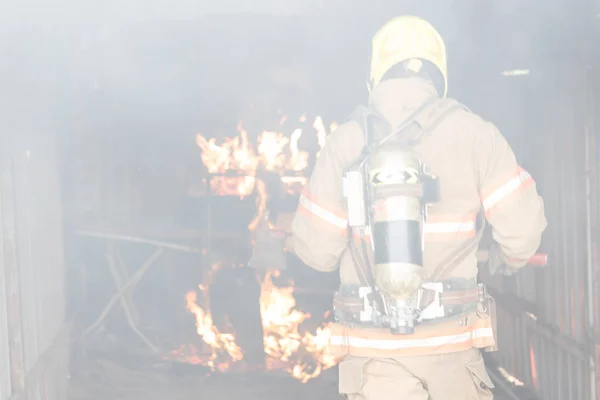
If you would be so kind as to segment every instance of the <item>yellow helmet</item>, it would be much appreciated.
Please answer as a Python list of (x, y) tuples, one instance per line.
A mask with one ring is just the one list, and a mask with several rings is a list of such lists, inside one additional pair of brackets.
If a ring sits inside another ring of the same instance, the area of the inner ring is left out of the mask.
[(400, 16), (389, 21), (377, 32), (372, 41), (372, 52), (370, 74), (370, 81), (371, 87), (377, 86), (385, 74), (396, 64), (413, 59), (417, 59), (429, 61), (441, 72), (444, 81), (443, 98), (447, 92), (447, 66), (445, 45), (441, 36), (431, 24), (420, 18), (413, 16)]

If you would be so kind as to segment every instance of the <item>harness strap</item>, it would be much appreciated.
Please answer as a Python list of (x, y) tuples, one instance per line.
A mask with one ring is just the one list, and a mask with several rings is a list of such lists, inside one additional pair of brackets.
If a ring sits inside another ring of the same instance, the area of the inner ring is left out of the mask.
[[(442, 280), (449, 277), (454, 270), (472, 253), (476, 251), (484, 231), (485, 223), (485, 219), (481, 218), (481, 214), (478, 214), (478, 223), (479, 226), (476, 230), (476, 235), (469, 243), (462, 247), (441, 262), (429, 279), (436, 280)], [(423, 307), (433, 301), (433, 293), (429, 292), (426, 292), (422, 299), (420, 306)]]
[[(457, 290), (445, 291), (440, 293), (440, 306), (446, 306), (469, 305), (479, 303), (486, 295), (485, 291), (482, 287), (478, 286), (473, 288)], [(334, 306), (339, 306), (340, 310), (353, 311), (361, 311), (363, 307), (363, 301), (356, 295), (344, 295), (338, 292), (334, 297)]]
[(473, 289), (450, 291), (452, 292), (444, 292), (440, 293), (440, 301), (442, 306), (450, 306), (463, 305), (476, 303), (481, 299), (482, 291), (478, 288), (473, 288)]
[[(486, 313), (491, 311), (493, 316), (493, 310), (488, 310), (490, 306), (490, 299), (483, 283), (469, 288), (452, 289), (453, 284), (449, 281), (445, 283), (427, 283), (420, 289), (425, 293), (425, 287), (439, 287), (441, 291), (437, 291), (435, 301), (429, 304), (426, 309), (422, 309), (422, 323), (431, 323), (442, 320), (457, 318), (467, 313), (476, 311)], [(368, 309), (365, 300), (365, 293), (371, 292), (369, 287), (353, 285), (342, 285), (339, 292), (335, 294), (333, 303), (336, 319), (343, 323), (367, 325), (378, 327), (377, 323), (369, 318), (365, 319), (362, 315), (371, 316), (372, 310)]]

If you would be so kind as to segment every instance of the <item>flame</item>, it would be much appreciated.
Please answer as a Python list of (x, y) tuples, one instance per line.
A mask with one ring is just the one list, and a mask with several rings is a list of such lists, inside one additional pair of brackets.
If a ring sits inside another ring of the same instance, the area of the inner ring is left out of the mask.
[[(328, 350), (330, 330), (327, 326), (318, 328), (315, 333), (300, 333), (300, 327), (303, 322), (311, 318), (310, 314), (295, 309), (296, 303), (293, 293), (293, 286), (279, 287), (273, 283), (273, 277), (279, 277), (278, 270), (267, 274), (261, 285), (260, 308), (264, 334), (263, 339), (267, 370), (284, 369), (292, 376), (304, 383), (320, 375), (323, 371), (336, 365), (336, 360)], [(211, 315), (197, 304), (197, 295), (194, 290), (186, 294), (187, 309), (195, 315), (197, 333), (210, 350), (203, 356), (198, 356), (201, 352), (190, 346), (181, 348), (172, 353), (181, 362), (206, 365), (213, 370), (225, 371), (244, 358), (240, 348), (235, 342), (234, 334), (220, 333), (214, 323)], [(198, 287), (204, 291), (203, 286)]]
[[(257, 137), (256, 144), (251, 143), (250, 136), (240, 121), (237, 127), (237, 135), (232, 138), (225, 138), (219, 146), (215, 138), (206, 139), (201, 133), (196, 133), (196, 143), (201, 151), (201, 158), (209, 173), (214, 175), (210, 181), (211, 194), (245, 197), (253, 192), (256, 170), (259, 165), (268, 170), (280, 172), (283, 183), (291, 188), (303, 187), (307, 179), (300, 173), (308, 167), (309, 153), (299, 150), (299, 142), (305, 132), (300, 128), (294, 129), (289, 137), (280, 132), (264, 131)], [(280, 276), (277, 271), (268, 273), (261, 283), (260, 309), (264, 335), (263, 341), (267, 370), (283, 369), (296, 379), (305, 382), (320, 375), (323, 371), (336, 365), (336, 359), (327, 351), (331, 333), (329, 326), (322, 326), (313, 333), (302, 331), (302, 324), (311, 318), (310, 314), (297, 310), (293, 286), (281, 287), (274, 284), (273, 278)], [(243, 352), (236, 343), (234, 334), (219, 332), (210, 313), (206, 311), (208, 302), (204, 285), (198, 287), (205, 296), (204, 309), (199, 305), (196, 290), (186, 294), (187, 309), (195, 315), (197, 332), (205, 346), (204, 350), (190, 346), (183, 346), (170, 354), (182, 362), (206, 365), (214, 371), (225, 371), (241, 364)], [(319, 150), (323, 148), (328, 134), (337, 128), (337, 123), (333, 121), (328, 130), (321, 117), (316, 117), (312, 124), (316, 134)], [(279, 120), (281, 126), (290, 120), (286, 115)], [(299, 119), (299, 123), (307, 123), (307, 117), (304, 113)], [(214, 266), (208, 277), (208, 288), (212, 274), (219, 266)]]
[[(293, 293), (293, 286), (281, 288), (275, 286), (272, 280), (272, 276), (276, 277), (280, 274), (276, 271), (268, 274), (262, 284), (260, 301), (262, 322), (264, 334), (264, 346), (266, 355), (273, 359), (284, 362), (296, 360), (293, 365), (286, 369), (295, 378), (305, 382), (319, 375), (323, 370), (331, 367), (336, 364), (334, 357), (328, 353), (328, 347), (330, 331), (327, 327), (318, 328), (315, 335), (309, 333), (301, 334), (299, 330), (301, 324), (312, 316), (295, 309), (296, 302)], [(300, 360), (294, 357), (299, 355), (301, 350), (308, 355), (311, 360)]]
[[(242, 198), (251, 194), (255, 183), (255, 173), (258, 166), (262, 165), (265, 169), (290, 175), (282, 178), (284, 184), (291, 185), (299, 183), (303, 185), (306, 181), (305, 176), (297, 176), (308, 167), (309, 153), (299, 150), (298, 143), (304, 132), (299, 128), (295, 129), (289, 138), (282, 132), (264, 131), (257, 137), (256, 145), (250, 143), (249, 135), (240, 121), (237, 126), (237, 135), (232, 138), (225, 138), (219, 146), (215, 138), (208, 139), (200, 133), (196, 133), (196, 143), (201, 151), (201, 158), (209, 173), (218, 176), (211, 178), (210, 189), (212, 194), (238, 196)], [(333, 122), (328, 131), (321, 117), (317, 116), (312, 125), (316, 132), (318, 142), (320, 150), (324, 146), (326, 136), (337, 127), (337, 123)], [(300, 124), (307, 121), (307, 117), (304, 113), (299, 119)], [(289, 120), (287, 116), (281, 116), (280, 126)]]
[(221, 334), (214, 325), (211, 314), (206, 312), (196, 303), (197, 299), (197, 294), (193, 291), (189, 291), (186, 296), (187, 309), (195, 315), (197, 332), (202, 339), (211, 349), (211, 354), (208, 360), (206, 360), (206, 365), (214, 369), (216, 361), (219, 355), (219, 351), (224, 351), (235, 361), (240, 361), (243, 357), (241, 350), (235, 342), (235, 337), (231, 334)]

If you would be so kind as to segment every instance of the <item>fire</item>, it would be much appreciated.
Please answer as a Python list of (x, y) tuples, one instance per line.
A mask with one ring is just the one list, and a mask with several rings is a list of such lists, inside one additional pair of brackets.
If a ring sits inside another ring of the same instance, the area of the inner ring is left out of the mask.
[[(225, 138), (219, 146), (215, 138), (206, 139), (200, 132), (196, 136), (196, 144), (201, 150), (201, 158), (209, 173), (218, 176), (211, 180), (211, 193), (218, 195), (230, 195), (244, 197), (250, 194), (254, 187), (254, 178), (257, 167), (262, 164), (266, 170), (277, 171), (286, 176), (282, 179), (285, 184), (305, 183), (306, 178), (300, 174), (308, 167), (309, 156), (307, 152), (299, 150), (298, 143), (304, 132), (299, 128), (294, 130), (289, 138), (281, 132), (264, 131), (258, 136), (256, 146), (250, 142), (248, 133), (240, 122), (237, 127), (237, 135), (232, 138)], [(327, 130), (322, 119), (318, 115), (312, 125), (316, 132), (318, 142), (320, 150), (324, 146), (326, 136), (338, 126), (334, 121)], [(284, 115), (279, 122), (282, 124), (289, 119)], [(301, 124), (306, 121), (306, 114), (300, 117)]]
[[(267, 274), (262, 284), (260, 302), (262, 322), (264, 334), (264, 344), (265, 352), (270, 359), (286, 362), (296, 360), (293, 366), (288, 368), (288, 372), (296, 378), (304, 382), (317, 376), (325, 369), (332, 367), (336, 364), (333, 356), (328, 353), (328, 347), (330, 332), (327, 327), (318, 328), (315, 335), (308, 332), (301, 335), (299, 329), (300, 325), (312, 316), (295, 309), (296, 302), (293, 293), (293, 286), (281, 288), (275, 286), (272, 280), (272, 276), (278, 276), (278, 271)], [(311, 360), (304, 361), (297, 359), (303, 353), (308, 356)], [(311, 364), (316, 365), (311, 373)]]
[[(330, 331), (327, 326), (319, 328), (314, 334), (309, 332), (300, 333), (300, 325), (310, 318), (310, 314), (295, 309), (296, 303), (293, 294), (294, 286), (278, 287), (273, 283), (273, 277), (279, 276), (278, 272), (269, 272), (263, 281), (261, 287), (260, 305), (262, 324), (264, 333), (263, 340), (267, 370), (283, 369), (296, 379), (305, 382), (320, 375), (323, 371), (336, 365), (336, 360), (328, 351)], [(197, 296), (194, 290), (186, 295), (187, 309), (195, 315), (197, 332), (209, 350), (205, 356), (185, 355), (182, 348), (174, 353), (181, 361), (205, 365), (214, 370), (224, 371), (232, 367), (234, 363), (243, 360), (242, 350), (235, 342), (234, 334), (220, 333), (214, 324), (210, 314), (197, 304)]]
[[(196, 142), (201, 151), (201, 159), (213, 177), (210, 182), (211, 193), (217, 195), (230, 195), (244, 197), (253, 192), (256, 170), (259, 165), (268, 170), (279, 172), (282, 176), (282, 182), (290, 187), (306, 184), (306, 177), (301, 173), (308, 167), (309, 153), (300, 150), (298, 144), (304, 132), (299, 128), (294, 130), (289, 137), (280, 132), (264, 131), (257, 137), (256, 144), (251, 143), (250, 136), (240, 121), (237, 127), (237, 136), (225, 139), (219, 145), (215, 138), (206, 139), (200, 132), (196, 136)], [(301, 327), (312, 315), (297, 310), (293, 286), (281, 287), (274, 284), (273, 278), (279, 276), (277, 272), (269, 272), (261, 283), (260, 309), (264, 335), (263, 343), (266, 359), (265, 365), (267, 370), (283, 369), (296, 379), (305, 382), (320, 375), (323, 371), (336, 365), (336, 360), (328, 351), (330, 332), (329, 326), (320, 327), (314, 333), (302, 331)], [(190, 291), (186, 297), (187, 309), (195, 315), (197, 332), (205, 345), (205, 349), (199, 351), (189, 346), (179, 349), (171, 354), (184, 362), (206, 365), (213, 370), (224, 371), (241, 364), (243, 354), (232, 333), (221, 333), (214, 324), (211, 314), (199, 305), (196, 291)], [(323, 148), (328, 134), (338, 127), (334, 121), (327, 130), (321, 117), (316, 117), (312, 125), (316, 133), (319, 149)], [(308, 122), (305, 114), (300, 117), (300, 123)], [(284, 115), (280, 121), (281, 125), (290, 119)], [(199, 286), (202, 294), (208, 294), (203, 286)], [(207, 288), (211, 282), (209, 273)]]
[(186, 302), (188, 310), (194, 314), (196, 318), (196, 326), (198, 334), (211, 349), (211, 356), (205, 361), (206, 365), (215, 370), (215, 361), (218, 359), (219, 353), (224, 351), (233, 361), (240, 361), (243, 357), (241, 350), (235, 342), (235, 337), (231, 334), (221, 334), (214, 325), (211, 314), (207, 312), (197, 305), (197, 294), (193, 291), (189, 291), (186, 296)]

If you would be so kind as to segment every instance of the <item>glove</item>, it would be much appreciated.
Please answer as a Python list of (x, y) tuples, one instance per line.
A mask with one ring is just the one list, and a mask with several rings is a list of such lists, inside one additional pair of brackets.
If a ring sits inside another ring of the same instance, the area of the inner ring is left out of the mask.
[(505, 257), (500, 247), (496, 242), (489, 249), (489, 256), (487, 264), (488, 269), (491, 275), (500, 274), (506, 276), (510, 276), (514, 274), (518, 269), (510, 267), (505, 261)]

